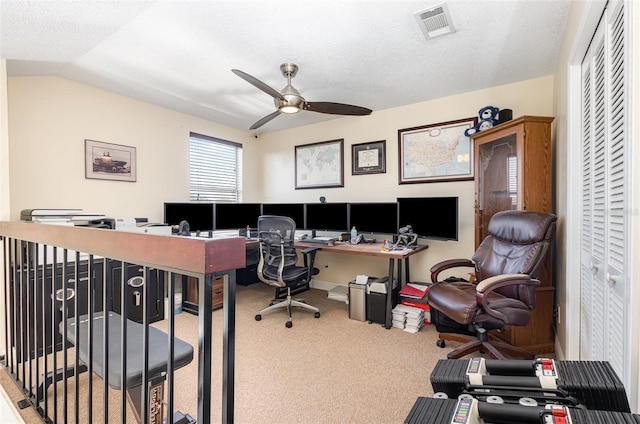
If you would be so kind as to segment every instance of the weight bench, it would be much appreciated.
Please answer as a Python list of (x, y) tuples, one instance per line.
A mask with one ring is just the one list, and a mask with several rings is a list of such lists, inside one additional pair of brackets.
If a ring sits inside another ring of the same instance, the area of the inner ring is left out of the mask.
[[(110, 311), (108, 315), (108, 383), (111, 388), (120, 390), (124, 379), (128, 400), (133, 407), (139, 424), (142, 416), (141, 410), (144, 358), (142, 346), (144, 327), (143, 325), (127, 319), (126, 374), (123, 379), (121, 371), (121, 353), (122, 349), (121, 336), (121, 315)], [(148, 405), (148, 423), (163, 423), (164, 381), (166, 377), (168, 350), (168, 334), (154, 327), (148, 327)], [(103, 346), (104, 332), (104, 313), (98, 312), (93, 315), (93, 356), (92, 360), (93, 372), (104, 380), (105, 366)], [(77, 349), (80, 360), (86, 365), (90, 363), (88, 343), (88, 315), (78, 316), (79, 337), (80, 343), (75, 341), (76, 319), (71, 317), (67, 321), (67, 338)], [(174, 369), (178, 369), (190, 363), (193, 358), (193, 346), (175, 337), (173, 363)], [(173, 418), (174, 423), (190, 423), (195, 422), (192, 417), (176, 412)], [(82, 372), (87, 370), (83, 367)]]

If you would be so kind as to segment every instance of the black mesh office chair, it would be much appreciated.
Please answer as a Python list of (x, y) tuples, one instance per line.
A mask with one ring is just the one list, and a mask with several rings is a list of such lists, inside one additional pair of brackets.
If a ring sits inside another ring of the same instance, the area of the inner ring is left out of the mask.
[(278, 288), (287, 288), (287, 294), (286, 299), (273, 299), (269, 307), (260, 311), (254, 318), (259, 322), (262, 318), (262, 314), (268, 311), (279, 308), (287, 308), (289, 317), (285, 327), (292, 328), (292, 307), (296, 306), (315, 311), (315, 318), (320, 318), (320, 313), (318, 308), (308, 305), (301, 299), (291, 299), (291, 289), (307, 284), (319, 270), (313, 267), (316, 252), (319, 248), (307, 248), (301, 251), (304, 257), (304, 266), (297, 266), (298, 256), (294, 246), (294, 238), (296, 227), (295, 221), (288, 217), (283, 216), (263, 215), (258, 218), (258, 236), (260, 244), (260, 258), (257, 271), (259, 279), (265, 283)]

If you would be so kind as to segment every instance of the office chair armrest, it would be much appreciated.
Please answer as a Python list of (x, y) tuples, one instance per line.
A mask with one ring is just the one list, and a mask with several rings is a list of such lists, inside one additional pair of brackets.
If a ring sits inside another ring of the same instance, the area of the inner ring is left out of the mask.
[(316, 253), (321, 249), (318, 247), (310, 247), (303, 249), (301, 252), (303, 256), (303, 262), (305, 267), (309, 268), (310, 272), (312, 272), (312, 270), (315, 259)]
[(484, 309), (486, 313), (503, 321), (507, 322), (507, 317), (496, 309), (498, 307), (503, 308), (507, 307), (530, 310), (533, 307), (534, 297), (530, 299), (525, 295), (526, 301), (518, 298), (502, 297), (498, 300), (494, 298), (490, 300), (490, 294), (498, 289), (511, 286), (515, 292), (519, 292), (523, 286), (534, 287), (541, 283), (540, 281), (532, 278), (526, 274), (505, 274), (491, 277), (481, 281), (476, 287), (476, 302)]
[(534, 285), (539, 284), (539, 281), (532, 279), (529, 275), (525, 274), (505, 274), (501, 275), (497, 275), (483, 280), (477, 284), (476, 289), (476, 293), (487, 293), (501, 287), (517, 284), (527, 284), (527, 280), (535, 281)]
[(304, 249), (300, 252), (304, 255), (308, 255), (308, 254), (317, 252), (317, 251), (321, 249), (318, 247), (309, 247)]
[(474, 262), (469, 259), (450, 259), (438, 263), (432, 266), (430, 270), (431, 274), (431, 282), (435, 283), (439, 282), (438, 276), (442, 271), (453, 268), (460, 267), (468, 267), (475, 268)]
[(314, 268), (314, 264), (316, 253), (321, 249), (318, 247), (310, 247), (302, 250), (301, 252), (303, 256), (303, 261), (304, 265), (307, 269), (307, 275), (306, 279), (308, 283), (311, 281), (313, 275), (314, 275), (320, 272)]

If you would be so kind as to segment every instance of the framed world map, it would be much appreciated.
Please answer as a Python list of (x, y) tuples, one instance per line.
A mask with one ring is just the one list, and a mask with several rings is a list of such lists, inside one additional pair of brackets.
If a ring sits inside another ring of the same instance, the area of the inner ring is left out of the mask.
[(344, 186), (343, 179), (344, 174), (343, 153), (343, 149), (344, 139), (334, 140), (295, 146), (295, 189), (327, 188)]
[(473, 156), (474, 152), (471, 139), (464, 135), (465, 130), (474, 126), (478, 118), (467, 118), (459, 120), (398, 130), (399, 154), (399, 184), (421, 183), (472, 180), (474, 176)]

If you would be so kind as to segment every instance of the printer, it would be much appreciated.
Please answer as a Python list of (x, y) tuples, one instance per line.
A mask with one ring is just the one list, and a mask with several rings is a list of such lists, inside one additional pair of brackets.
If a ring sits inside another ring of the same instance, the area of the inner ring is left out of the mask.
[(171, 235), (171, 226), (165, 224), (153, 223), (149, 223), (146, 218), (103, 218), (90, 221), (88, 226), (99, 228), (107, 228), (120, 231), (136, 232), (137, 233), (161, 235)]

